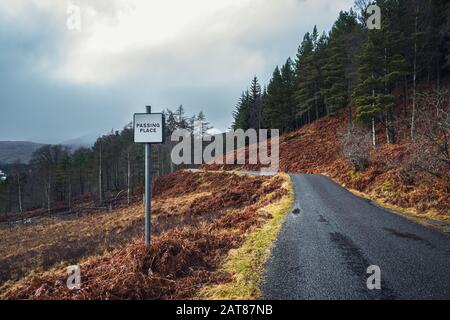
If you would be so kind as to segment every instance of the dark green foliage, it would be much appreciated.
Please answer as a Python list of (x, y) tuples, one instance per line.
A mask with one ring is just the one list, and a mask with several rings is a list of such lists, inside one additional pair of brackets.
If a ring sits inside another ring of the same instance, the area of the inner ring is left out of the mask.
[(357, 106), (357, 119), (361, 121), (365, 121), (377, 119), (383, 123), (386, 128), (388, 143), (394, 143), (394, 130), (392, 124), (392, 111), (395, 106), (395, 98), (393, 92), (394, 89), (400, 87), (402, 79), (408, 76), (410, 68), (403, 52), (405, 41), (404, 33), (399, 26), (399, 21), (401, 21), (403, 8), (401, 2), (393, 1), (380, 1), (381, 7), (384, 11), (381, 30), (373, 30), (369, 32), (366, 42), (363, 46), (359, 61), (359, 82), (353, 93), (354, 102)]
[[(86, 196), (100, 204), (114, 197), (121, 191), (125, 191), (129, 188), (132, 196), (144, 182), (144, 146), (133, 142), (133, 127), (131, 122), (120, 131), (113, 131), (97, 139), (92, 148), (82, 148), (72, 151), (65, 147), (57, 145), (46, 145), (40, 148), (33, 153), (30, 165), (24, 165), (19, 163), (8, 166), (8, 180), (0, 184), (0, 213), (19, 212), (19, 186), (20, 186), (23, 208), (25, 210), (38, 207), (46, 208), (50, 213), (63, 211), (73, 207), (73, 202), (81, 196)], [(186, 129), (192, 133), (192, 122), (197, 121), (202, 122), (204, 131), (211, 128), (203, 111), (192, 117), (185, 117), (184, 107), (180, 106), (176, 112), (166, 110), (166, 143), (153, 148), (153, 166), (155, 175), (165, 174), (176, 168), (169, 163), (171, 147), (170, 136), (175, 129)], [(100, 180), (100, 167), (102, 172)], [(100, 190), (102, 195), (100, 199)]]
[[(287, 132), (324, 116), (333, 115), (347, 107), (351, 127), (354, 108), (357, 120), (369, 124), (376, 123), (386, 128), (387, 143), (395, 143), (394, 120), (401, 113), (404, 118), (409, 117), (411, 132), (414, 131), (414, 107), (420, 84), (439, 87), (450, 74), (450, 2), (446, 0), (378, 0), (374, 1), (382, 10), (382, 30), (368, 30), (365, 24), (367, 17), (365, 10), (370, 1), (356, 0), (357, 14), (352, 10), (341, 12), (328, 35), (324, 33), (320, 36), (316, 27), (304, 36), (293, 63), (290, 58), (280, 67), (276, 67), (264, 90), (255, 76), (248, 89), (243, 91), (233, 113), (233, 129), (266, 128)], [(21, 168), (26, 183), (24, 190), (25, 205), (29, 207), (46, 205), (58, 200), (68, 201), (69, 197), (90, 193), (98, 193), (100, 166), (103, 171), (102, 187), (105, 193), (114, 193), (124, 189), (127, 183), (128, 166), (130, 167), (133, 185), (138, 185), (142, 182), (143, 170), (143, 147), (132, 143), (132, 128), (128, 126), (120, 132), (113, 132), (100, 138), (93, 148), (77, 150), (74, 154), (59, 146), (45, 146), (34, 154), (31, 168)], [(181, 128), (192, 132), (195, 120), (204, 124), (203, 132), (209, 128), (203, 113), (190, 117), (186, 116), (184, 107), (180, 106), (176, 111), (166, 110), (166, 138), (175, 130)], [(0, 207), (3, 212), (15, 211), (18, 195), (14, 180), (10, 178), (0, 188)], [(170, 143), (154, 149), (160, 173), (166, 172), (168, 157), (159, 155), (170, 153)], [(396, 100), (403, 101), (402, 111), (396, 108)]]
[(296, 77), (294, 97), (297, 105), (296, 116), (302, 116), (306, 114), (308, 118), (309, 123), (311, 119), (311, 111), (315, 105), (317, 89), (316, 83), (317, 71), (314, 65), (314, 40), (317, 36), (316, 28), (312, 36), (309, 32), (306, 34), (300, 47), (297, 54), (296, 65)]
[(383, 105), (381, 104), (382, 96), (381, 92), (383, 92), (383, 77), (384, 75), (383, 60), (384, 52), (383, 54), (382, 33), (379, 31), (372, 31), (369, 35), (368, 39), (363, 47), (360, 58), (359, 77), (359, 83), (355, 89), (353, 97), (357, 106), (357, 120), (369, 120), (378, 116), (383, 109)]
[[(355, 5), (356, 11), (341, 12), (328, 36), (324, 33), (321, 37), (316, 27), (304, 36), (298, 50), (294, 65), (290, 62), (281, 68), (276, 68), (266, 88), (262, 94), (262, 122), (264, 128), (280, 128), (284, 133), (326, 115), (334, 115), (346, 106), (348, 111), (349, 127), (353, 126), (354, 107), (357, 120), (381, 123), (386, 129), (388, 143), (393, 143), (395, 134), (393, 124), (396, 113), (394, 109), (396, 99), (403, 101), (403, 114), (407, 116), (415, 112), (407, 109), (409, 102), (416, 97), (417, 81), (435, 82), (439, 88), (442, 79), (450, 74), (450, 15), (449, 2), (445, 0), (381, 0), (373, 1), (381, 10), (382, 30), (368, 30), (366, 23), (368, 16), (365, 9), (372, 1), (356, 0)], [(252, 122), (250, 97), (252, 93), (244, 92), (234, 113), (234, 128), (243, 128), (258, 127)]]
[(360, 43), (362, 38), (362, 29), (357, 20), (357, 16), (352, 10), (349, 12), (341, 12), (330, 33), (328, 43), (326, 50), (326, 63), (324, 66), (324, 74), (325, 80), (323, 92), (325, 99), (325, 103), (328, 114), (332, 115), (348, 104), (350, 100), (350, 91), (355, 84), (355, 57), (359, 52)]
[(262, 122), (262, 96), (261, 87), (258, 80), (256, 76), (252, 79), (250, 89), (243, 92), (233, 114), (234, 121), (232, 126), (234, 130), (239, 129), (246, 130), (250, 128), (257, 129), (261, 128)]
[(267, 87), (267, 89), (264, 95), (263, 104), (263, 119), (264, 127), (269, 128), (276, 128), (281, 129), (282, 125), (281, 117), (279, 113), (282, 102), (281, 100), (282, 94), (282, 78), (281, 73), (278, 66), (277, 66), (274, 71), (271, 79)]
[(334, 114), (346, 104), (348, 100), (347, 93), (347, 83), (345, 75), (345, 46), (344, 35), (345, 37), (344, 29), (346, 26), (346, 13), (341, 12), (338, 20), (333, 27), (330, 36), (329, 45), (327, 49), (327, 55), (328, 57), (326, 65), (324, 67), (326, 79), (324, 93), (328, 114)]
[(250, 102), (250, 95), (248, 90), (244, 92), (243, 92), (239, 101), (233, 114), (234, 121), (233, 126), (232, 126), (234, 130), (241, 129), (246, 130), (249, 128), (249, 124)]
[(293, 97), (294, 83), (295, 80), (293, 66), (291, 59), (288, 59), (280, 71), (279, 66), (275, 69), (272, 77), (266, 90), (263, 95), (262, 104), (263, 128), (278, 129), (282, 132), (287, 131), (292, 121), (292, 115), (295, 111), (295, 102)]
[(262, 108), (262, 104), (261, 97), (262, 93), (261, 91), (261, 87), (256, 76), (252, 80), (251, 86), (249, 92), (249, 96), (250, 100), (249, 102), (248, 125), (250, 128), (259, 129), (261, 128), (262, 114), (261, 116)]

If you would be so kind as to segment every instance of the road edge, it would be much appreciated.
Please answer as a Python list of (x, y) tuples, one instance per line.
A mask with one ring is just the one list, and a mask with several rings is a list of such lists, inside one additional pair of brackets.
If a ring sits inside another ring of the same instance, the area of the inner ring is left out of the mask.
[(220, 274), (233, 274), (232, 281), (224, 284), (206, 286), (201, 289), (196, 299), (207, 300), (256, 300), (262, 297), (260, 286), (265, 264), (269, 258), (271, 251), (284, 223), (285, 219), (292, 208), (295, 200), (295, 194), (291, 177), (285, 173), (278, 174), (286, 181), (282, 185), (288, 190), (288, 194), (276, 203), (268, 205), (260, 210), (270, 214), (274, 217), (268, 220), (265, 224), (249, 233), (244, 243), (241, 247), (230, 252), (222, 268), (217, 271)]
[(425, 227), (434, 229), (439, 231), (445, 234), (450, 234), (450, 225), (448, 222), (432, 218), (418, 214), (413, 208), (405, 208), (394, 205), (386, 202), (367, 193), (362, 192), (354, 189), (349, 188), (332, 177), (326, 174), (323, 174), (345, 189), (352, 193), (353, 195), (371, 202), (374, 205), (393, 214), (400, 216), (408, 220), (416, 223), (420, 225)]

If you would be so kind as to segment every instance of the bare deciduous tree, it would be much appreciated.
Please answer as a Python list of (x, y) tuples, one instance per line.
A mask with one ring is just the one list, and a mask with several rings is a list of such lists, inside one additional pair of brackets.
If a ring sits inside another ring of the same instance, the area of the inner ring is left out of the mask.
[(446, 89), (418, 95), (417, 104), (417, 113), (416, 140), (413, 146), (412, 155), (413, 153), (415, 166), (424, 171), (434, 176), (448, 181), (450, 178), (450, 90)]
[(371, 147), (371, 134), (366, 130), (359, 127), (355, 127), (350, 130), (346, 130), (340, 134), (341, 138), (342, 151), (345, 158), (349, 161), (353, 168), (357, 171), (362, 171), (366, 169), (369, 164), (369, 155)]

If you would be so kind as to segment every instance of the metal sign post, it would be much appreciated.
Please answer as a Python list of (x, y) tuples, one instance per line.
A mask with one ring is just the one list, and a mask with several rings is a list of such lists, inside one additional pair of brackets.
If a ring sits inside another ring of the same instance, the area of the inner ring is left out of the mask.
[[(145, 146), (145, 244), (148, 245), (150, 244), (151, 236), (151, 203), (152, 181), (152, 149), (150, 143), (146, 143)], [(146, 107), (147, 114), (151, 114), (151, 105)]]
[(149, 246), (151, 238), (151, 204), (152, 182), (152, 144), (164, 143), (164, 127), (165, 123), (163, 114), (159, 113), (153, 114), (151, 112), (151, 106), (146, 106), (146, 113), (138, 114), (134, 114), (134, 139), (135, 143), (145, 143), (145, 244)]

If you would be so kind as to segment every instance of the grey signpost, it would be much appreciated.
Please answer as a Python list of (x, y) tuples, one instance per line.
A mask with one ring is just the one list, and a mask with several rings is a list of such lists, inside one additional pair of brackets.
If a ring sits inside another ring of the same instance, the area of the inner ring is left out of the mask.
[[(145, 146), (145, 205), (145, 244), (148, 245), (150, 244), (151, 234), (151, 203), (152, 181), (152, 150), (150, 143), (146, 143)], [(147, 106), (146, 109), (147, 114), (151, 114), (151, 106)]]
[(134, 126), (134, 139), (135, 143), (145, 143), (145, 244), (149, 246), (151, 238), (151, 204), (152, 182), (152, 144), (164, 143), (164, 115), (161, 113), (151, 113), (151, 106), (146, 106), (146, 113), (139, 113), (134, 115), (133, 128)]

